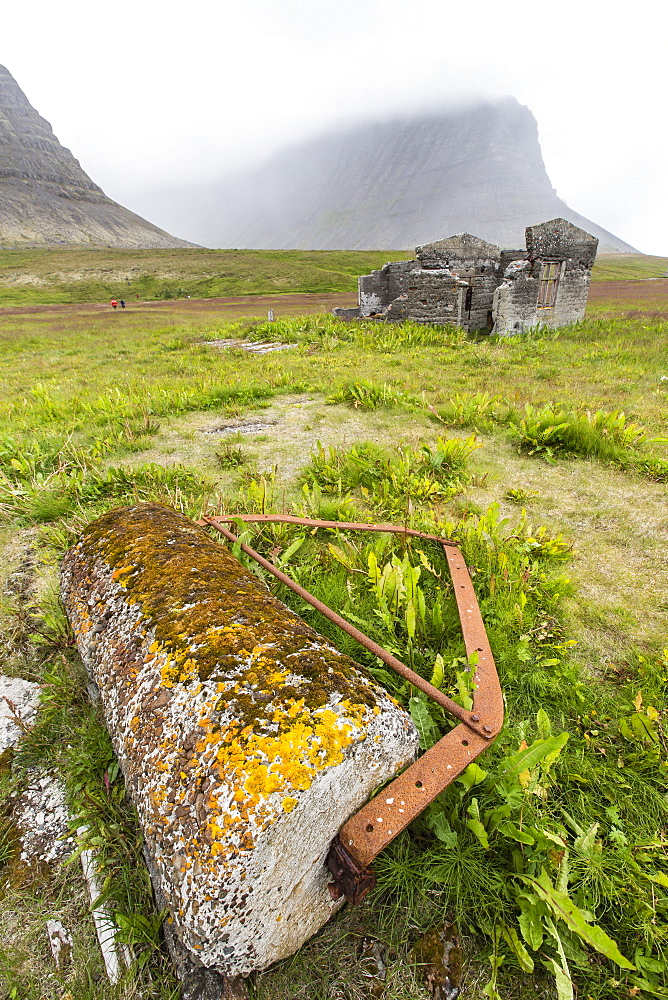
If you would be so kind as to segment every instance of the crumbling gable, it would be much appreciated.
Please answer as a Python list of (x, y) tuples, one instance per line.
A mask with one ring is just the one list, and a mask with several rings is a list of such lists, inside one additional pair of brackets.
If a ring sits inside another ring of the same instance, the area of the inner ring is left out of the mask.
[[(563, 219), (556, 219), (526, 229), (526, 250), (506, 250), (466, 233), (416, 247), (416, 260), (388, 263), (382, 269), (359, 278), (359, 306), (353, 315), (372, 316), (389, 320), (408, 319), (423, 323), (459, 325), (468, 331), (480, 331), (506, 334), (541, 325), (554, 327), (574, 323), (583, 318), (598, 240), (594, 237)], [(351, 316), (351, 309), (340, 313)]]
[(596, 255), (599, 240), (563, 219), (557, 219), (526, 229), (526, 260), (512, 262), (504, 271), (503, 280), (495, 292), (493, 305), (494, 331), (501, 334), (518, 332), (525, 328), (543, 325), (554, 327), (569, 325), (583, 319), (587, 300), (592, 268)]

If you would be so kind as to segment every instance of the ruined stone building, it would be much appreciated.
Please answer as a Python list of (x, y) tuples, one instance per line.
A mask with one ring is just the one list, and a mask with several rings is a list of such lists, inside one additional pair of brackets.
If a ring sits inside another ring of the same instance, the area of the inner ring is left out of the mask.
[(359, 307), (355, 310), (339, 310), (340, 315), (375, 316), (389, 320), (408, 319), (423, 323), (459, 325), (468, 331), (510, 334), (541, 325), (556, 327), (571, 324), (583, 318), (587, 299), (591, 273), (599, 240), (560, 217), (526, 229), (526, 250), (504, 250), (469, 234), (461, 234), (415, 248), (417, 259), (386, 264), (382, 269), (359, 278)]

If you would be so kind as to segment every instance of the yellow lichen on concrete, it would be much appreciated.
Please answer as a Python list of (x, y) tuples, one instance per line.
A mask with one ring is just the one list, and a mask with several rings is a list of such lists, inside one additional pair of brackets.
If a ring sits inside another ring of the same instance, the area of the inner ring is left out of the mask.
[[(106, 721), (145, 832), (147, 845), (184, 944), (212, 964), (224, 961), (239, 972), (261, 967), (290, 951), (289, 943), (317, 928), (331, 911), (321, 854), (337, 828), (376, 786), (411, 758), (418, 739), (409, 719), (360, 669), (272, 596), (222, 545), (186, 518), (159, 504), (141, 504), (111, 512), (89, 526), (63, 562), (63, 597), (84, 660), (101, 692)], [(308, 888), (306, 910), (280, 904), (287, 925), (276, 941), (263, 938), (261, 908), (248, 923), (244, 915), (260, 878), (286, 882), (260, 859), (275, 841), (280, 857), (296, 853)], [(344, 784), (333, 797), (328, 773), (345, 773)], [(299, 827), (309, 831), (303, 844), (283, 841)], [(317, 803), (318, 826), (314, 824), (306, 800)], [(222, 939), (215, 930), (229, 922)]]

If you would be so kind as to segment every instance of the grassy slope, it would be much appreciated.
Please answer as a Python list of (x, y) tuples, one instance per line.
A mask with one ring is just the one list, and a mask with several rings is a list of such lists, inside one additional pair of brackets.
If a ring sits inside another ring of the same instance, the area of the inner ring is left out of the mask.
[(355, 292), (357, 275), (379, 267), (389, 260), (404, 259), (402, 253), (366, 252), (215, 250), (67, 250), (0, 250), (0, 304), (62, 303), (106, 301), (112, 297), (144, 300), (306, 292)]
[[(0, 462), (14, 484), (0, 491), (8, 543), (5, 573), (30, 552), (38, 551), (41, 581), (74, 532), (98, 511), (134, 496), (162, 495), (195, 514), (203, 503), (261, 505), (273, 491), (278, 507), (305, 501), (297, 478), (317, 440), (343, 450), (360, 441), (435, 447), (438, 434), (469, 434), (470, 426), (448, 431), (423, 404), (445, 411), (458, 394), (488, 392), (513, 405), (554, 403), (565, 407), (623, 409), (653, 435), (668, 435), (665, 354), (668, 300), (652, 299), (653, 312), (638, 318), (638, 299), (626, 304), (607, 296), (588, 321), (555, 337), (474, 344), (439, 332), (409, 345), (402, 327), (340, 325), (328, 317), (251, 328), (252, 336), (292, 339), (295, 349), (263, 356), (206, 348), (201, 342), (241, 333), (213, 316), (194, 316), (173, 305), (156, 314), (79, 311), (0, 317)], [(570, 830), (572, 893), (621, 941), (650, 940), (654, 962), (661, 960), (667, 898), (661, 883), (634, 874), (646, 857), (665, 871), (660, 796), (647, 790), (664, 782), (650, 745), (621, 739), (618, 726), (642, 688), (646, 705), (661, 705), (662, 655), (668, 623), (668, 566), (665, 561), (666, 485), (598, 461), (575, 456), (550, 463), (523, 452), (503, 425), (480, 422), (483, 447), (470, 458), (471, 480), (431, 511), (415, 497), (413, 518), (452, 519), (459, 531), (467, 516), (479, 517), (494, 502), (508, 519), (503, 544), (512, 562), (520, 546), (531, 546), (509, 489), (525, 496), (530, 518), (575, 546), (570, 567), (575, 597), (541, 608), (541, 618), (522, 621), (522, 612), (486, 597), (508, 700), (507, 731), (496, 755), (481, 761), (493, 777), (502, 755), (535, 738), (535, 708), (545, 705), (556, 731), (569, 731), (571, 749), (554, 786), (545, 774), (546, 797), (527, 795), (522, 823), (541, 822), (556, 830), (565, 810), (588, 830), (599, 821), (586, 850)], [(253, 995), (264, 1000), (368, 997), (354, 942), (371, 933), (387, 942), (390, 970), (387, 1000), (423, 1000), (426, 995), (405, 962), (412, 935), (455, 905), (439, 882), (425, 883), (424, 857), (440, 848), (426, 826), (418, 824), (382, 862), (385, 894), (346, 914), (290, 961), (256, 978)], [(0, 985), (20, 998), (59, 997), (68, 989), (74, 999), (171, 996), (169, 973), (154, 963), (154, 982), (116, 994), (101, 979), (91, 926), (79, 926), (75, 967), (70, 977), (49, 981), (50, 962), (44, 950), (43, 921), (53, 913), (78, 921), (85, 909), (77, 865), (52, 876), (13, 873), (21, 892), (0, 902), (0, 926), (7, 951), (0, 951)], [(52, 629), (51, 645), (37, 649), (20, 606), (5, 608), (2, 621), (3, 669), (41, 680), (47, 671), (54, 707), (30, 744), (28, 760), (56, 763), (95, 800), (111, 762), (102, 732), (89, 723), (73, 651), (58, 639), (53, 607), (42, 592), (37, 605)], [(486, 879), (485, 897), (500, 900), (501, 886), (514, 880), (498, 839), (485, 851), (465, 824), (471, 802), (460, 788), (462, 824), (464, 921), (474, 922), (482, 896), (474, 878)], [(117, 905), (151, 913), (146, 893), (114, 854), (114, 837), (132, 846), (134, 834), (117, 779), (103, 818), (86, 801), (117, 879)], [(363, 378), (390, 396), (402, 391), (418, 401), (414, 406), (374, 410), (325, 403), (325, 394)], [(602, 961), (581, 962), (569, 938), (569, 958), (583, 997), (618, 998), (620, 971)], [(523, 975), (505, 943), (506, 960), (497, 987), (502, 998), (553, 995), (536, 954), (537, 976)], [(564, 673), (517, 658), (547, 630), (578, 642), (562, 666)], [(236, 434), (231, 456), (216, 428), (255, 417), (267, 424), (262, 434)], [(488, 977), (486, 960), (473, 962), (464, 996), (477, 999)], [(479, 594), (484, 593), (489, 577), (482, 548), (469, 550)], [(113, 496), (99, 477), (119, 466), (131, 479)], [(180, 480), (157, 481), (149, 463), (165, 468), (181, 465)], [(543, 858), (552, 877), (563, 859), (554, 849)], [(258, 545), (287, 547), (290, 534), (258, 540)], [(312, 587), (320, 585), (327, 556), (323, 551)], [(522, 585), (513, 570), (500, 592)], [(532, 852), (516, 843), (515, 867)], [(494, 793), (480, 789), (481, 815)], [(390, 519), (386, 508), (371, 507), (377, 519)], [(636, 853), (625, 860), (624, 836)], [(625, 977), (621, 995), (637, 988)], [(665, 446), (656, 443), (649, 451), (665, 456)], [(510, 921), (513, 907), (497, 910)], [(476, 948), (490, 948), (483, 934)], [(630, 995), (664, 996), (643, 990)]]
[(607, 254), (598, 256), (593, 271), (593, 281), (630, 280), (636, 280), (663, 277), (668, 273), (668, 258), (648, 255), (624, 254)]
[[(77, 248), (8, 250), (0, 248), (0, 305), (103, 302), (113, 297), (129, 300), (166, 300), (190, 296), (194, 298), (302, 292), (355, 292), (357, 276), (379, 267), (389, 260), (407, 259), (408, 254), (397, 252), (353, 251), (160, 250), (94, 250)], [(668, 258), (633, 255), (608, 255), (600, 257), (594, 269), (593, 280), (636, 279), (663, 276), (668, 268)]]

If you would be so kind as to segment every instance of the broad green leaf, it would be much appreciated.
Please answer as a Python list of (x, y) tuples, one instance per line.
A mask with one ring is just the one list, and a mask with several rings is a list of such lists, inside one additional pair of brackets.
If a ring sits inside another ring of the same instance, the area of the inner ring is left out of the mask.
[(467, 811), (470, 817), (466, 824), (467, 828), (473, 832), (485, 850), (489, 850), (489, 843), (487, 831), (480, 819), (479, 810), (477, 799), (473, 799), (469, 805)]
[(563, 838), (556, 834), (551, 831), (545, 829), (541, 829), (540, 834), (561, 848), (567, 848), (567, 843)]
[(530, 973), (534, 972), (534, 962), (519, 938), (514, 928), (502, 925), (502, 932), (504, 938), (514, 952), (523, 971)]
[(341, 612), (347, 620), (351, 621), (367, 629), (371, 627), (372, 623), (368, 620), (363, 619), (358, 616), (354, 614), (347, 608)]
[(543, 708), (538, 710), (536, 717), (536, 722), (539, 736), (544, 739), (551, 737), (551, 723), (549, 717)]
[(555, 941), (561, 964), (551, 957), (543, 961), (544, 966), (555, 975), (555, 982), (558, 1000), (573, 1000), (573, 986), (570, 972), (560, 937), (554, 924), (549, 918), (546, 922), (546, 927)]
[(444, 662), (441, 654), (437, 654), (435, 660), (430, 682), (433, 686), (440, 689), (444, 679)]
[(650, 996), (658, 997), (664, 1000), (668, 997), (668, 990), (660, 986), (653, 985), (647, 981), (644, 977), (631, 977), (631, 981), (633, 985), (643, 990)]
[(417, 555), (422, 565), (426, 569), (434, 576), (438, 577), (439, 575), (430, 563), (422, 550), (418, 549), (417, 551)]
[(539, 910), (541, 905), (537, 897), (532, 895), (521, 894), (518, 899), (521, 911), (517, 921), (522, 935), (527, 944), (535, 951), (543, 945), (544, 932), (541, 917)]
[(647, 878), (653, 882), (663, 887), (668, 888), (668, 876), (662, 872), (656, 872), (655, 874), (651, 874), (644, 872), (641, 873)]
[(420, 735), (420, 745), (422, 749), (428, 749), (436, 742), (437, 736), (437, 732), (435, 724), (431, 716), (427, 705), (426, 696), (422, 695), (411, 697), (409, 700), (409, 711), (414, 724)]
[(535, 838), (508, 821), (499, 825), (498, 829), (503, 835), (515, 840), (520, 843), (531, 846), (535, 844)]
[(501, 773), (505, 776), (515, 776), (525, 771), (530, 770), (549, 756), (552, 762), (558, 755), (569, 739), (569, 733), (564, 732), (544, 740), (540, 739), (527, 748), (506, 759), (504, 768)]
[(420, 587), (416, 587), (416, 596), (417, 610), (419, 619), (424, 626), (426, 619), (426, 604), (423, 590)]
[(407, 631), (409, 639), (414, 639), (416, 628), (416, 611), (414, 602), (412, 599), (408, 601), (405, 611), (405, 618)]
[(457, 846), (458, 840), (457, 832), (453, 831), (442, 808), (429, 808), (424, 815), (425, 821), (437, 838), (449, 848), (453, 848)]
[(596, 837), (599, 827), (599, 822), (594, 822), (587, 832), (575, 839), (575, 846), (580, 853), (585, 856), (590, 856), (600, 853), (601, 849), (600, 844), (597, 844)]
[(543, 964), (546, 969), (554, 975), (557, 994), (557, 1000), (573, 1000), (574, 996), (570, 976), (562, 966), (554, 958), (543, 959)]
[(300, 536), (295, 539), (284, 553), (280, 556), (280, 564), (283, 565), (287, 564), (289, 560), (299, 549), (305, 541), (305, 536)]
[(487, 772), (480, 768), (476, 762), (471, 762), (456, 780), (468, 790), (481, 783), (487, 776)]
[(521, 876), (548, 905), (554, 914), (565, 922), (570, 929), (586, 943), (621, 967), (635, 970), (635, 966), (621, 954), (615, 942), (597, 925), (588, 923), (583, 913), (565, 892), (560, 892), (553, 887), (544, 870), (538, 880), (528, 876)]
[[(328, 543), (327, 547), (330, 554), (346, 568), (349, 569), (354, 569), (347, 554), (339, 547), (332, 543)], [(286, 554), (285, 559), (292, 548), (292, 545)]]

